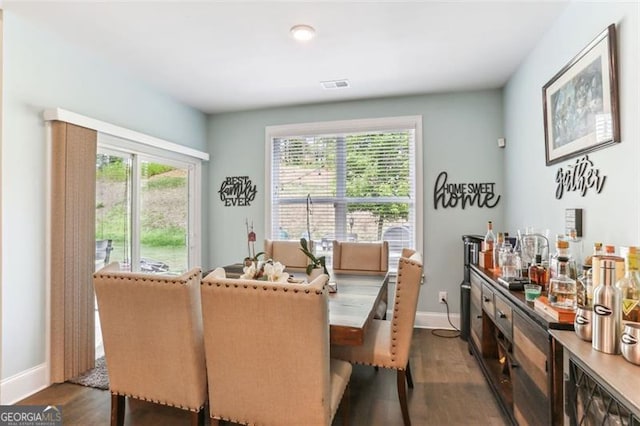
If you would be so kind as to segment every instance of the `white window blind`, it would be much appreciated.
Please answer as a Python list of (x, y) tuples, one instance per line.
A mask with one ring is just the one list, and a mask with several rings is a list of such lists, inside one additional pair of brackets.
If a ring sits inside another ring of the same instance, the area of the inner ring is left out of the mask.
[(369, 129), (345, 132), (313, 132), (284, 134), (270, 137), (271, 160), (268, 179), (271, 183), (271, 238), (276, 239), (297, 239), (310, 236), (315, 242), (316, 250), (331, 260), (331, 243), (333, 239), (365, 242), (388, 240), (390, 247), (390, 268), (395, 269), (402, 247), (416, 247), (416, 130), (413, 126), (378, 129), (374, 125)]

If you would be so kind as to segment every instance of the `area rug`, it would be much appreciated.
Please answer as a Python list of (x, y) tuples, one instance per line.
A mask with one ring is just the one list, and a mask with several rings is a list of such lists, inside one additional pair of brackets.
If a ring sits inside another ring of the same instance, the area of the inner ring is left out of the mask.
[(68, 380), (69, 382), (86, 386), (105, 390), (109, 390), (109, 380), (104, 356), (97, 359), (96, 362), (95, 368), (91, 369), (79, 376)]

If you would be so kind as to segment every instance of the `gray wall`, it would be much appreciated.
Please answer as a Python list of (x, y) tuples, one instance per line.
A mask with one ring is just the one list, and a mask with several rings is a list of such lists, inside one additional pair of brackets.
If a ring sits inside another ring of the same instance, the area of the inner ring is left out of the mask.
[(41, 113), (47, 108), (59, 107), (197, 149), (207, 151), (206, 116), (171, 99), (143, 82), (131, 79), (124, 70), (127, 64), (119, 68), (100, 61), (92, 53), (71, 48), (68, 44), (4, 11), (4, 110), (2, 158), (2, 245), (3, 249), (2, 266), (2, 379), (9, 377), (45, 363), (45, 277), (46, 175), (45, 127)]
[[(506, 225), (512, 230), (529, 226), (550, 229), (552, 235), (563, 232), (565, 208), (582, 208), (584, 217), (584, 250), (590, 252), (594, 241), (619, 245), (636, 245), (640, 243), (639, 226), (639, 167), (640, 119), (639, 104), (640, 96), (638, 56), (639, 50), (639, 2), (608, 2), (604, 3), (572, 2), (512, 77), (504, 90), (505, 132), (507, 139), (505, 163)], [(608, 177), (600, 195), (591, 190), (583, 197), (576, 193), (566, 193), (559, 201), (555, 197), (555, 175), (558, 169), (573, 163), (575, 159), (545, 167), (545, 158), (541, 88), (597, 35), (613, 22), (617, 25), (620, 105), (621, 116), (622, 143), (588, 154), (601, 173)]]
[[(272, 125), (393, 116), (423, 115), (423, 148), (424, 188), (424, 246), (426, 285), (422, 288), (418, 310), (425, 312), (445, 313), (444, 306), (437, 303), (438, 290), (449, 291), (449, 303), (453, 312), (459, 312), (459, 285), (462, 279), (462, 234), (484, 232), (486, 220), (494, 220), (499, 227), (503, 222), (503, 207), (506, 201), (504, 195), (496, 208), (490, 209), (474, 207), (442, 209), (433, 208), (433, 187), (438, 173), (443, 170), (449, 173), (449, 182), (496, 182), (497, 193), (503, 193), (503, 150), (497, 148), (497, 138), (502, 137), (502, 93), (498, 90), (476, 92), (403, 97), (386, 99), (291, 107), (215, 115), (209, 121), (210, 153), (212, 155), (209, 184), (212, 190), (210, 212), (211, 266), (217, 266), (237, 262), (246, 255), (245, 217), (253, 221), (259, 242), (264, 239), (265, 186), (265, 127)], [(224, 207), (215, 193), (225, 176), (248, 175), (258, 186), (258, 195), (251, 207)]]

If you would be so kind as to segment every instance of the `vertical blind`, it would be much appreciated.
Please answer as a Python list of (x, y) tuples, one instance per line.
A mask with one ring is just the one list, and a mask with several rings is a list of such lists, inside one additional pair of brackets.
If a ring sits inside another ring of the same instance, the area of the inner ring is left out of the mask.
[(390, 265), (393, 270), (402, 247), (415, 247), (416, 186), (415, 171), (415, 129), (401, 129), (378, 131), (377, 130), (348, 133), (280, 136), (271, 139), (271, 236), (275, 239), (297, 239), (304, 237), (314, 239), (316, 247), (330, 259), (331, 240), (371, 242), (388, 239), (390, 247)]
[(64, 122), (54, 121), (52, 125), (51, 170), (51, 249), (50, 270), (51, 284), (51, 381), (58, 383), (79, 375), (95, 366), (95, 316), (93, 282), (95, 243), (94, 239), (95, 219), (95, 164), (97, 141), (96, 131)]

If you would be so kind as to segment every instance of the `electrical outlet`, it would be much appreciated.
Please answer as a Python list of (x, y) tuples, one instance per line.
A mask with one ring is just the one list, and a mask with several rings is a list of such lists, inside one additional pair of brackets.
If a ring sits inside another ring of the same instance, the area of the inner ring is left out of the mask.
[(447, 292), (445, 291), (440, 291), (438, 297), (439, 303), (444, 304), (447, 302), (448, 302), (447, 296)]

